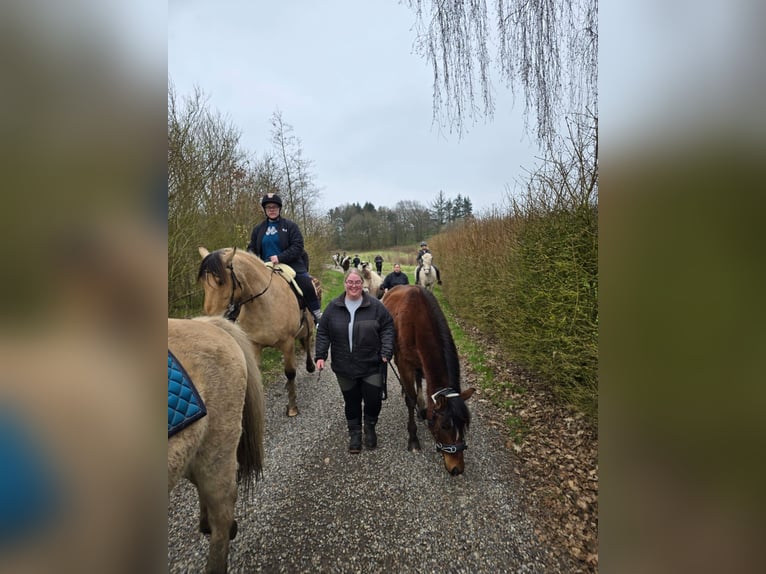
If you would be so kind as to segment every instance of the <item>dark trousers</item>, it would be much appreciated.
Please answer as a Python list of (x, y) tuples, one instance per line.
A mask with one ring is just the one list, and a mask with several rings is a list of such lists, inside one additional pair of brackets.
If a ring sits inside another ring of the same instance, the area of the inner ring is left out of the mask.
[(310, 276), (306, 273), (297, 273), (295, 279), (302, 291), (307, 306), (311, 311), (320, 310), (320, 303), (318, 299)]
[[(382, 376), (379, 373), (370, 377), (351, 379), (347, 379), (343, 377), (338, 377), (345, 403), (344, 408), (347, 421), (362, 421), (362, 414), (366, 420), (377, 420), (382, 407)], [(367, 380), (381, 383), (380, 385), (373, 384)]]

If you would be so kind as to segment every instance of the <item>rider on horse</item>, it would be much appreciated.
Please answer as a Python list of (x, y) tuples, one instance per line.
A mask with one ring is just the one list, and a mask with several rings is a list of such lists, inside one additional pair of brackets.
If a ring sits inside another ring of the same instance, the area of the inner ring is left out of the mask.
[[(420, 245), (420, 249), (417, 256), (416, 260), (418, 264), (415, 275), (416, 275), (415, 284), (418, 285), (419, 283), (419, 276), (420, 270), (422, 266), (422, 258), (425, 253), (431, 253), (425, 241), (421, 241)], [(432, 266), (436, 273), (437, 278), (437, 282), (440, 286), (442, 283), (440, 276), (440, 271), (436, 266), (432, 264)]]
[(254, 227), (247, 250), (267, 262), (288, 264), (296, 273), (296, 280), (302, 291), (306, 304), (314, 316), (317, 324), (322, 315), (320, 302), (317, 297), (311, 278), (308, 273), (308, 264), (307, 255), (304, 249), (304, 240), (297, 224), (292, 221), (281, 216), (282, 200), (280, 196), (275, 193), (268, 193), (261, 199), (261, 204), (267, 219)]

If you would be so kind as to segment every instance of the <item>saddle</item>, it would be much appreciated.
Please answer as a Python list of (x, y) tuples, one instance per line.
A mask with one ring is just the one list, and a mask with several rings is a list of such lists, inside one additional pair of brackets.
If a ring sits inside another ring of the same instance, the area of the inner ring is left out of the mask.
[(267, 267), (273, 270), (281, 276), (291, 287), (295, 291), (300, 300), (303, 296), (303, 292), (297, 282), (295, 281), (296, 273), (292, 267), (286, 264), (282, 263), (273, 264), (271, 261), (264, 263)]

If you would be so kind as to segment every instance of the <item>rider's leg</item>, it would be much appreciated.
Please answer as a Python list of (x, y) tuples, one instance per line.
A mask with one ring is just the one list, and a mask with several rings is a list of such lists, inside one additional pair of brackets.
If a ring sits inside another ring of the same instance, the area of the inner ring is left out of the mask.
[(302, 290), (306, 304), (309, 309), (313, 314), (317, 321), (321, 318), (322, 313), (321, 312), (320, 303), (318, 299), (310, 276), (306, 273), (296, 273), (296, 281)]

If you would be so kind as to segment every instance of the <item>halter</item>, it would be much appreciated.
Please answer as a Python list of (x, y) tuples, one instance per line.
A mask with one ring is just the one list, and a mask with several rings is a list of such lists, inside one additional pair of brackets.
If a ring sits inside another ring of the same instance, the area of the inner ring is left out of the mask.
[[(454, 444), (450, 444), (437, 442), (435, 444), (437, 452), (442, 452), (450, 454), (455, 454), (465, 450), (469, 447), (462, 441)], [(430, 396), (434, 404), (439, 396), (444, 396), (446, 399), (458, 397), (461, 395), (450, 388), (441, 388)], [(403, 389), (404, 385), (392, 361), (386, 363), (390, 366)], [(433, 427), (433, 417), (426, 420), (429, 427)]]
[[(460, 441), (454, 444), (451, 444), (436, 442), (435, 446), (437, 452), (441, 452), (451, 454), (455, 454), (463, 451), (468, 448), (464, 441)], [(437, 397), (444, 396), (446, 399), (460, 397), (460, 394), (449, 388), (442, 388), (430, 396), (435, 405)], [(427, 420), (427, 422), (429, 427), (433, 427), (434, 421), (433, 416)]]
[(263, 295), (269, 288), (274, 275), (274, 270), (272, 270), (268, 283), (262, 291), (243, 300), (235, 301), (234, 297), (237, 286), (241, 289), (243, 288), (242, 284), (238, 279), (233, 268), (233, 263), (230, 262), (227, 267), (230, 271), (232, 283), (232, 291), (229, 303), (223, 317), (233, 322), (236, 321), (241, 310), (241, 306)]

